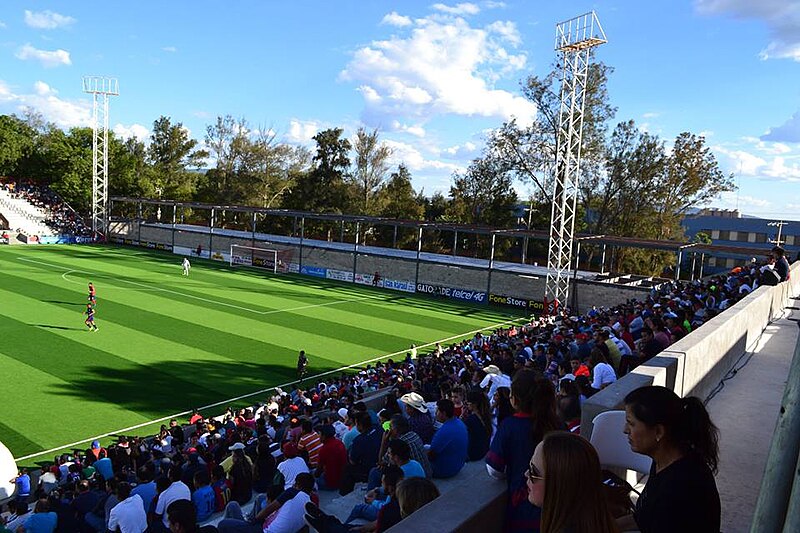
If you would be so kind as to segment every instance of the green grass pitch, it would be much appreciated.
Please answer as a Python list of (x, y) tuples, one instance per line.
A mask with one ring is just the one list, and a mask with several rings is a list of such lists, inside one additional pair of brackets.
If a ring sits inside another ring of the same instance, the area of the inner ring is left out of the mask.
[[(399, 359), (413, 341), (419, 346), (518, 319), (504, 310), (476, 307), (295, 275), (275, 275), (254, 269), (236, 268), (212, 261), (194, 260), (190, 277), (181, 276), (180, 256), (150, 250), (99, 246), (0, 246), (0, 372), (3, 392), (0, 407), (0, 439), (23, 464), (53, 456), (55, 449), (87, 439), (136, 426), (125, 434), (149, 434), (158, 429), (152, 421), (196, 407), (221, 402), (295, 380), (296, 353), (303, 348), (309, 356), (311, 376), (392, 353)], [(97, 332), (88, 332), (83, 322), (89, 280), (97, 287)], [(249, 403), (265, 398), (264, 394), (238, 402)], [(225, 409), (219, 406), (208, 414), (217, 414)]]

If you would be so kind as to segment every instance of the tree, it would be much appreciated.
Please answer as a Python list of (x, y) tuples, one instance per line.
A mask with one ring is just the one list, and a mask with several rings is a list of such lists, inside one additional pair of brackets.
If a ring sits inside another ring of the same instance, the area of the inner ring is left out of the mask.
[[(536, 186), (537, 200), (548, 202), (552, 193), (552, 181), (555, 171), (557, 135), (560, 116), (560, 68), (554, 65), (549, 73), (543, 77), (530, 76), (523, 83), (522, 94), (538, 108), (536, 118), (531, 125), (519, 125), (515, 120), (505, 123), (489, 137), (486, 156), (502, 160), (514, 176), (524, 182), (533, 182)], [(592, 62), (589, 66), (585, 100), (581, 155), (581, 191), (592, 190), (597, 182), (602, 166), (607, 123), (616, 114), (616, 108), (610, 105), (607, 87), (608, 77), (614, 70), (601, 62)]]
[(359, 208), (363, 214), (373, 214), (375, 210), (369, 201), (378, 191), (384, 181), (389, 168), (388, 160), (393, 151), (385, 144), (379, 141), (379, 136), (377, 128), (369, 133), (362, 126), (357, 132), (353, 148), (355, 157), (355, 171), (353, 176), (361, 201)]
[(13, 115), (0, 115), (0, 160), (0, 176), (17, 176), (20, 168), (20, 163), (33, 151), (36, 132), (31, 128), (22, 120)]
[(513, 188), (511, 175), (498, 159), (481, 157), (473, 160), (464, 174), (454, 174), (450, 192), (451, 202), (447, 210), (448, 219), (455, 222), (504, 228), (511, 227), (515, 221), (513, 211), (518, 199), (517, 195)]
[(295, 184), (290, 193), (285, 196), (284, 202), (287, 207), (321, 213), (325, 212), (342, 213), (347, 211), (351, 203), (345, 182), (345, 178), (350, 165), (350, 160), (348, 156), (351, 146), (348, 140), (341, 137), (343, 131), (340, 127), (319, 132), (313, 138), (317, 144), (316, 151), (313, 160), (314, 167), (309, 171), (299, 174), (295, 179)]
[(382, 199), (381, 203), (380, 216), (393, 219), (408, 220), (421, 220), (424, 213), (423, 205), (420, 204), (418, 196), (414, 190), (411, 181), (411, 175), (405, 164), (399, 164), (397, 171), (392, 173), (384, 188), (379, 192)]
[(183, 127), (182, 123), (172, 124), (169, 117), (163, 116), (154, 121), (149, 145), (147, 149), (147, 159), (153, 170), (153, 183), (157, 197), (163, 197), (177, 200), (190, 199), (195, 191), (197, 173), (189, 172), (188, 168), (198, 168), (208, 156), (208, 152), (196, 149), (198, 142), (193, 139), (189, 138), (188, 131)]

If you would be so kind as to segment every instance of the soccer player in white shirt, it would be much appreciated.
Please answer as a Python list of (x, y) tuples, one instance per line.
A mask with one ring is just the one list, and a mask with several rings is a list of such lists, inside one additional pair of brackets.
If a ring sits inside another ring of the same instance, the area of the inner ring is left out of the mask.
[(190, 271), (191, 265), (187, 257), (184, 257), (182, 264), (183, 272), (183, 276), (188, 276)]

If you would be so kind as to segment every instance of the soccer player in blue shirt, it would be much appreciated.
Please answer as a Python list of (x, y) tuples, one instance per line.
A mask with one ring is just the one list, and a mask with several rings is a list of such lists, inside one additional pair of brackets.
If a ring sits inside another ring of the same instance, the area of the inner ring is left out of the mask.
[(86, 326), (88, 327), (90, 331), (96, 331), (99, 329), (94, 322), (94, 318), (95, 312), (93, 307), (91, 303), (89, 303), (84, 313), (87, 317), (85, 321)]

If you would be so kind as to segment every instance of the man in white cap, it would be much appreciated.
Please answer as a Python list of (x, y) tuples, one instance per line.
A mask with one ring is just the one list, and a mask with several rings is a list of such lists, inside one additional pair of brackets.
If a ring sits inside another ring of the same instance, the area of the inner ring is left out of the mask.
[(430, 444), (434, 434), (434, 428), (433, 421), (423, 397), (415, 391), (402, 396), (399, 401), (406, 405), (406, 413), (409, 419), (409, 424), (411, 431), (415, 432), (422, 439), (425, 444)]

